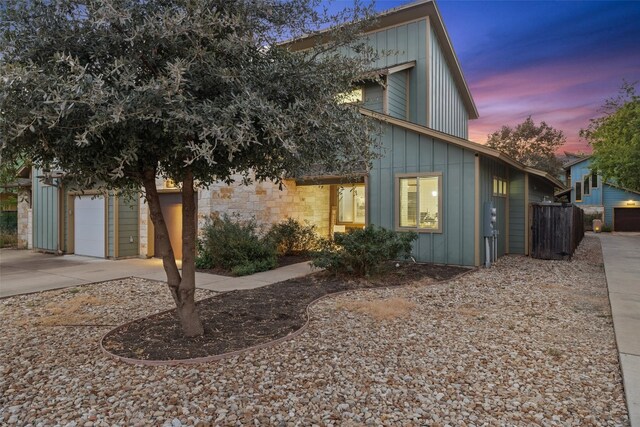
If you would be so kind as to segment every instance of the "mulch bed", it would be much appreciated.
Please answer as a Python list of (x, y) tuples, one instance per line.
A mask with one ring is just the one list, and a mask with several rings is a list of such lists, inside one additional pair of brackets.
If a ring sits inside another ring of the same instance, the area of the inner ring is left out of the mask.
[[(279, 256), (277, 259), (277, 268), (303, 262), (310, 261), (311, 258), (307, 255), (287, 255), (283, 256)], [(228, 270), (218, 267), (217, 268), (205, 269), (196, 269), (197, 272), (219, 275), (230, 277), (234, 277), (234, 275)]]
[(196, 338), (184, 338), (182, 334), (176, 311), (172, 310), (139, 320), (116, 329), (105, 336), (102, 344), (106, 350), (121, 357), (146, 360), (178, 360), (212, 356), (231, 352), (262, 344), (288, 335), (302, 327), (306, 322), (306, 308), (312, 301), (329, 294), (349, 290), (402, 285), (427, 278), (437, 281), (446, 280), (468, 271), (462, 267), (424, 264), (404, 263), (397, 267), (390, 265), (387, 272), (371, 280), (342, 278), (323, 272), (281, 282), (255, 289), (226, 292), (198, 302), (198, 307), (205, 331), (204, 335)]

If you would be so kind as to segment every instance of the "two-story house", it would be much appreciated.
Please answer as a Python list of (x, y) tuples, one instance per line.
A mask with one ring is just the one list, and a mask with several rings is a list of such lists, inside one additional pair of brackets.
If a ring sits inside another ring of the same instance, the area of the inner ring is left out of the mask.
[[(468, 140), (468, 121), (478, 117), (477, 109), (435, 2), (421, 1), (382, 13), (362, 37), (376, 50), (395, 52), (390, 55), (382, 55), (375, 65), (381, 79), (358, 86), (349, 98), (361, 104), (361, 113), (381, 122), (382, 130), (382, 155), (355, 185), (338, 176), (318, 176), (287, 180), (284, 190), (266, 182), (248, 186), (219, 184), (198, 191), (198, 213), (200, 224), (211, 214), (234, 213), (267, 224), (291, 217), (315, 224), (319, 233), (325, 236), (370, 224), (400, 231), (415, 231), (420, 235), (412, 250), (417, 261), (473, 266), (480, 265), (485, 255), (483, 227), (485, 202), (492, 202), (497, 211), (497, 254), (528, 254), (528, 203), (553, 198), (554, 187), (562, 188), (562, 183), (547, 173), (528, 167), (495, 150)], [(154, 255), (154, 234), (146, 204), (137, 200), (126, 200), (116, 194), (90, 198), (45, 185), (34, 177), (33, 219), (33, 246), (38, 249), (113, 258)], [(180, 248), (181, 195), (171, 182), (158, 182), (174, 249)], [(290, 42), (290, 49), (303, 49), (315, 40), (308, 38)]]
[(564, 166), (567, 189), (557, 194), (557, 196), (566, 195), (567, 199), (584, 210), (585, 214), (598, 216), (606, 226), (610, 227), (614, 231), (640, 231), (640, 193), (635, 191), (623, 188), (610, 181), (605, 181), (602, 176), (595, 173), (590, 169), (591, 157), (587, 156), (573, 161)]

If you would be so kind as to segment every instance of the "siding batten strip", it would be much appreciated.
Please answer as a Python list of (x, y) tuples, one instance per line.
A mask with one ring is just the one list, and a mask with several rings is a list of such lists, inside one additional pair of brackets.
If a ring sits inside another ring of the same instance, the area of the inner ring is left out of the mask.
[(529, 256), (529, 174), (525, 172), (524, 175), (524, 254)]
[(480, 266), (480, 158), (478, 153), (476, 152), (474, 162), (474, 225), (474, 262), (475, 266)]

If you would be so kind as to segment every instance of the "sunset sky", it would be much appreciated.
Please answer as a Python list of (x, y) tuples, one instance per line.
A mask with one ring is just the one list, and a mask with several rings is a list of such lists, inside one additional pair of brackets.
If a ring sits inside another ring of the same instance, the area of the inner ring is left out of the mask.
[[(579, 130), (587, 126), (589, 119), (597, 116), (600, 107), (606, 99), (616, 95), (624, 79), (631, 82), (640, 81), (640, 1), (453, 1), (441, 0), (437, 2), (479, 111), (480, 119), (470, 121), (470, 140), (486, 143), (487, 135), (505, 125), (513, 125), (521, 122), (530, 114), (536, 123), (543, 120), (555, 128), (563, 130), (567, 138), (566, 151), (590, 151), (589, 147), (578, 135)], [(384, 10), (411, 2), (387, 0), (377, 0), (375, 9)]]

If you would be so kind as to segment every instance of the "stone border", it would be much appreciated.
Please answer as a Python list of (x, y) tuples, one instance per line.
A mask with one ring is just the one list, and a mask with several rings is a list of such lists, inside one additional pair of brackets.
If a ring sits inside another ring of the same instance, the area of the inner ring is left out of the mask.
[[(359, 291), (374, 290), (385, 290), (400, 289), (412, 286), (416, 282), (412, 282), (404, 285), (354, 289), (341, 291), (324, 295), (310, 302), (305, 309), (306, 319), (305, 323), (297, 330), (285, 336), (263, 343), (230, 352), (209, 356), (186, 359), (164, 360), (152, 360), (136, 359), (120, 356), (112, 353), (105, 348), (103, 344), (106, 337), (113, 332), (134, 323), (170, 312), (176, 309), (171, 309), (156, 313), (124, 323), (105, 333), (100, 339), (99, 345), (102, 353), (109, 357), (125, 363), (144, 366), (173, 366), (190, 365), (210, 362), (219, 361), (255, 350), (272, 347), (292, 339), (303, 333), (308, 327), (310, 320), (310, 310), (312, 306), (321, 301), (329, 298)], [(468, 271), (444, 281), (436, 282), (436, 284), (444, 284), (478, 271), (481, 267), (474, 267)]]

